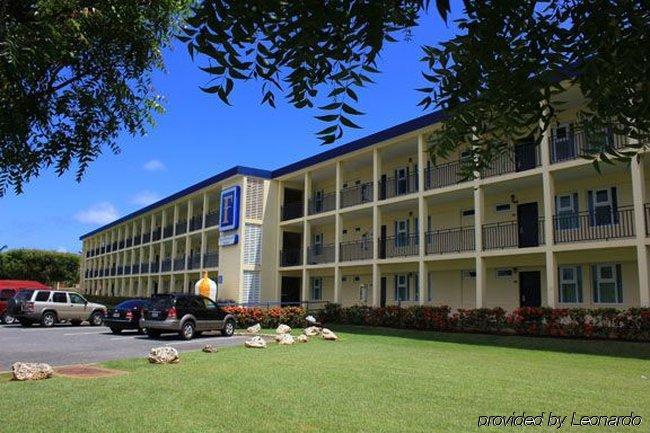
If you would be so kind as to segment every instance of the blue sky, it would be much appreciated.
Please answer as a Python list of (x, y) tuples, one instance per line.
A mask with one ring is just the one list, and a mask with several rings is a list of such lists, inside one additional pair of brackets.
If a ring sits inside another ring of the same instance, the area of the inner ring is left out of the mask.
[[(24, 194), (16, 196), (11, 193), (0, 199), (0, 246), (6, 244), (11, 248), (29, 247), (77, 252), (81, 246), (79, 236), (117, 218), (235, 165), (243, 165), (266, 169), (274, 169), (330, 148), (321, 145), (314, 134), (322, 124), (313, 118), (315, 111), (293, 109), (276, 96), (277, 109), (259, 105), (260, 91), (257, 83), (240, 83), (231, 96), (232, 107), (225, 106), (214, 96), (205, 94), (198, 89), (207, 83), (207, 76), (198, 69), (199, 64), (192, 62), (183, 46), (177, 44), (164, 53), (167, 72), (154, 74), (155, 87), (165, 98), (166, 113), (158, 118), (156, 124), (145, 137), (121, 136), (118, 141), (123, 151), (118, 155), (106, 153), (92, 165), (81, 183), (75, 182), (73, 172), (59, 178), (50, 171), (26, 185)], [(417, 104), (422, 97), (413, 89), (423, 86), (420, 44), (434, 44), (449, 37), (453, 31), (436, 15), (431, 14), (423, 19), (427, 22), (415, 30), (410, 41), (388, 44), (379, 63), (382, 73), (374, 77), (377, 83), (360, 92), (361, 101), (360, 108), (367, 114), (357, 119), (364, 129), (348, 130), (337, 146), (423, 114)]]

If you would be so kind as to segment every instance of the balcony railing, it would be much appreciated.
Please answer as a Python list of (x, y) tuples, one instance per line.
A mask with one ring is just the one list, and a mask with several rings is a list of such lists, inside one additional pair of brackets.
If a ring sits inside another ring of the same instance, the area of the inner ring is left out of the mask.
[(519, 248), (534, 247), (544, 245), (544, 218), (539, 218), (536, 225), (529, 227), (520, 226), (518, 221), (511, 221), (491, 223), (483, 225), (483, 250), (514, 248)]
[(417, 192), (418, 188), (418, 173), (415, 172), (403, 177), (392, 177), (379, 180), (379, 199), (381, 200)]
[(323, 245), (321, 246), (309, 246), (307, 251), (308, 259), (308, 264), (317, 264), (330, 263), (334, 262), (335, 258), (335, 245)]
[(126, 248), (127, 248), (131, 247), (133, 244), (133, 238), (129, 238), (127, 239), (126, 240), (126, 246), (125, 244)]
[(576, 159), (582, 156), (593, 152), (614, 150), (623, 148), (628, 145), (628, 139), (626, 136), (615, 134), (611, 128), (606, 128), (605, 130), (597, 132), (591, 132), (587, 133), (582, 130), (575, 130), (564, 137), (553, 136), (550, 145), (551, 161), (554, 163)]
[(187, 229), (187, 221), (181, 221), (176, 224), (176, 229), (175, 233), (176, 235), (180, 235), (186, 233)]
[(442, 229), (428, 232), (425, 234), (426, 246), (426, 254), (434, 254), (457, 253), (475, 250), (475, 231), (474, 227), (460, 227), (458, 228)]
[(181, 257), (179, 257), (173, 260), (173, 270), (176, 271), (181, 270), (185, 270), (185, 256)]
[(119, 275), (123, 275), (124, 271), (124, 267), (122, 266), (118, 266), (117, 269), (117, 273), (118, 277)]
[(413, 234), (411, 235), (399, 235), (379, 239), (379, 257), (384, 258), (405, 257), (417, 255), (419, 254), (419, 249), (418, 234)]
[(373, 258), (373, 245), (371, 239), (367, 239), (365, 240), (353, 241), (340, 244), (340, 248), (339, 257), (340, 261), (347, 261), (368, 260)]
[(149, 233), (144, 233), (142, 237), (142, 243), (145, 244), (150, 242), (151, 238), (151, 234)]
[(141, 274), (145, 274), (149, 273), (149, 268), (150, 264), (148, 262), (146, 263), (140, 263), (140, 272)]
[(218, 267), (219, 263), (219, 256), (218, 252), (208, 252), (204, 254), (203, 267), (206, 268), (214, 268)]
[(560, 243), (627, 238), (635, 237), (634, 216), (634, 210), (632, 206), (627, 207), (623, 207), (613, 210), (609, 207), (598, 208), (591, 212), (578, 212), (570, 214), (558, 215), (554, 215), (554, 239), (556, 243)]
[(161, 239), (162, 229), (159, 227), (158, 227), (154, 229), (152, 233), (152, 239), (153, 241), (157, 241)]
[(284, 221), (302, 217), (304, 210), (304, 206), (303, 202), (291, 202), (289, 203), (285, 203), (282, 207), (282, 220)]
[(330, 192), (317, 197), (310, 198), (308, 201), (308, 214), (311, 215), (317, 214), (334, 210), (336, 207), (336, 193)]
[(356, 185), (350, 187), (342, 188), (340, 192), (340, 207), (343, 208), (371, 202), (373, 201), (373, 182), (367, 182)]
[(173, 225), (168, 225), (164, 228), (163, 233), (163, 237), (166, 238), (173, 236), (174, 232), (173, 233), (174, 227)]
[(650, 235), (650, 203), (646, 203), (644, 207), (645, 211), (645, 221), (646, 231), (646, 235)]
[(126, 265), (122, 268), (124, 268), (124, 272), (123, 270), (124, 275), (130, 275), (131, 273), (131, 265)]
[(206, 219), (205, 226), (206, 228), (210, 227), (217, 226), (219, 222), (219, 215), (218, 211), (214, 211), (206, 214)]
[(200, 254), (196, 254), (194, 255), (190, 255), (188, 261), (188, 269), (192, 270), (193, 269), (199, 269), (201, 266), (201, 258)]
[(171, 271), (172, 263), (171, 257), (166, 259), (163, 259), (161, 263), (161, 272), (167, 272)]
[(112, 243), (111, 249), (112, 251), (116, 251), (118, 248), (118, 242), (116, 241)]
[(139, 234), (138, 234), (134, 236), (133, 241), (133, 245), (136, 246), (140, 245), (142, 242), (142, 236)]
[(194, 231), (199, 230), (202, 228), (203, 216), (201, 215), (196, 215), (191, 218), (189, 223), (190, 231)]
[(160, 262), (156, 261), (152, 261), (154, 262), (150, 262), (149, 267), (149, 273), (158, 273), (160, 269)]
[(540, 165), (540, 150), (536, 143), (531, 142), (517, 145), (513, 149), (497, 156), (491, 163), (489, 168), (485, 168), (481, 173), (484, 178), (501, 175), (514, 172), (519, 172), (532, 169)]
[(120, 249), (124, 249), (125, 247), (125, 240), (120, 240), (118, 244), (118, 248)]
[(290, 249), (288, 250), (284, 250), (280, 251), (280, 266), (282, 267), (293, 266), (297, 266), (302, 264), (302, 249)]
[(467, 181), (461, 173), (460, 175), (462, 162), (458, 160), (426, 168), (425, 171), (425, 189), (429, 190), (430, 189), (441, 188), (446, 186), (453, 185)]
[(131, 274), (139, 274), (140, 272), (140, 265), (138, 264), (133, 264), (131, 267)]

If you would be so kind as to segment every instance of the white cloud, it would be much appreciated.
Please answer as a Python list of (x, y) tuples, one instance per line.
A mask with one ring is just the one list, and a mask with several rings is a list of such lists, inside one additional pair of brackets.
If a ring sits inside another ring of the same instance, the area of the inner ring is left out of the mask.
[(131, 198), (131, 202), (138, 205), (142, 206), (146, 206), (151, 204), (160, 200), (161, 197), (156, 193), (148, 190), (144, 190), (137, 193)]
[(85, 210), (79, 211), (73, 217), (78, 221), (85, 224), (106, 224), (118, 219), (118, 213), (115, 207), (110, 202), (102, 202), (94, 205)]
[(166, 169), (166, 167), (163, 162), (159, 161), (161, 160), (154, 159), (145, 163), (143, 167), (145, 171), (161, 171)]
[(62, 253), (66, 253), (69, 251), (64, 247), (58, 247), (56, 250), (56, 252)]

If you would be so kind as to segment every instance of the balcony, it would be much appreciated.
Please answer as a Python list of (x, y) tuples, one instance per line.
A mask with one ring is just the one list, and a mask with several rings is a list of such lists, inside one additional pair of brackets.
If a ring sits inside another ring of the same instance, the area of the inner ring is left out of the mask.
[(194, 254), (196, 255), (190, 255), (188, 261), (188, 269), (192, 270), (193, 269), (199, 269), (201, 266), (201, 258), (199, 254)]
[(140, 263), (140, 273), (145, 274), (149, 273), (150, 271), (150, 263), (146, 262), (148, 263)]
[(117, 269), (117, 274), (118, 276), (123, 275), (124, 271), (124, 267), (122, 266), (118, 266)]
[(394, 197), (413, 193), (418, 191), (418, 175), (417, 172), (399, 177), (382, 178), (379, 182), (379, 199), (382, 200)]
[(161, 272), (167, 272), (171, 271), (172, 263), (172, 259), (170, 258), (165, 258), (167, 259), (163, 259), (161, 263)]
[(510, 150), (495, 157), (491, 163), (489, 168), (485, 168), (480, 175), (485, 178), (516, 172), (521, 172), (535, 168), (540, 165), (540, 153), (539, 146), (533, 142), (514, 145), (514, 149)]
[(129, 238), (127, 239), (126, 240), (126, 246), (125, 244), (126, 248), (127, 248), (131, 247), (133, 243), (133, 238)]
[(471, 251), (475, 251), (475, 231), (474, 227), (461, 227), (457, 228), (453, 228), (430, 231), (425, 234), (426, 248), (426, 254), (438, 254), (457, 253)]
[(125, 240), (123, 239), (124, 240), (120, 240), (118, 246), (119, 249), (124, 249), (125, 247)]
[(153, 261), (155, 262), (150, 262), (149, 271), (151, 273), (158, 273), (160, 270), (160, 262), (158, 261)]
[(132, 274), (136, 275), (140, 273), (140, 265), (138, 264), (133, 264), (131, 267), (131, 274)]
[(163, 232), (163, 237), (166, 238), (173, 236), (174, 232), (173, 233), (174, 227), (172, 224), (165, 226)]
[(103, 252), (105, 251), (107, 253), (111, 252), (112, 248), (110, 244), (105, 247), (105, 250), (101, 251)]
[(219, 215), (218, 211), (212, 211), (214, 212), (210, 212), (206, 215), (205, 228), (217, 226), (219, 222)]
[[(600, 208), (593, 211), (581, 212), (575, 212), (570, 214), (560, 215), (555, 215), (553, 219), (554, 229), (554, 242), (559, 243), (630, 238), (635, 236), (634, 219), (634, 210), (632, 206), (627, 206), (613, 210), (609, 207)], [(646, 221), (648, 221), (648, 208), (646, 205)]]
[(414, 256), (419, 254), (418, 235), (416, 234), (409, 235), (403, 234), (379, 239), (379, 258), (389, 258)]
[(330, 211), (335, 210), (336, 206), (336, 193), (330, 192), (315, 197), (308, 200), (308, 214), (313, 215)]
[(465, 178), (460, 174), (462, 166), (462, 160), (458, 160), (430, 167), (425, 170), (425, 189), (427, 190), (445, 187), (450, 185), (454, 185), (469, 180)]
[(134, 236), (133, 241), (133, 245), (136, 246), (140, 245), (142, 242), (142, 236), (139, 234), (138, 234)]
[(175, 233), (176, 235), (180, 235), (186, 233), (187, 229), (187, 221), (181, 221), (176, 224)]
[(482, 228), (483, 236), (483, 249), (488, 250), (512, 248), (521, 248), (534, 247), (544, 245), (544, 218), (539, 218), (537, 222), (528, 223), (521, 225), (516, 221), (509, 221), (484, 224)]
[(340, 192), (340, 207), (343, 208), (368, 203), (373, 201), (373, 182), (368, 182), (348, 187), (342, 188)]
[(142, 237), (142, 243), (145, 244), (150, 242), (151, 238), (151, 234), (149, 233), (144, 233)]
[(308, 256), (307, 260), (309, 265), (319, 264), (330, 263), (334, 262), (335, 258), (335, 246), (332, 244), (328, 245), (324, 245), (310, 246), (307, 251)]
[(160, 227), (158, 227), (154, 229), (152, 233), (152, 239), (153, 241), (157, 241), (161, 239), (161, 237), (162, 231)]
[(369, 238), (365, 240), (353, 241), (340, 244), (339, 259), (341, 261), (349, 261), (368, 260), (373, 258), (373, 247), (372, 242)]
[(304, 206), (303, 202), (291, 202), (289, 203), (285, 203), (282, 207), (281, 211), (282, 215), (282, 221), (284, 221), (302, 217), (304, 210)]
[(206, 268), (214, 268), (218, 267), (219, 263), (219, 256), (218, 252), (208, 252), (204, 254), (203, 267)]
[(183, 256), (175, 259), (174, 258), (173, 265), (173, 269), (174, 271), (185, 270), (185, 256)]
[(284, 250), (280, 251), (280, 266), (283, 267), (294, 266), (298, 266), (302, 264), (302, 249), (296, 249)]
[(202, 228), (203, 217), (202, 215), (198, 215), (191, 218), (189, 223), (190, 231), (194, 231), (199, 230)]
[(123, 267), (123, 271), (124, 275), (130, 275), (131, 273), (131, 269), (132, 269), (131, 265), (126, 265)]
[[(577, 159), (584, 155), (595, 152), (604, 151), (609, 151), (626, 147), (628, 144), (628, 140), (626, 136), (615, 134), (611, 128), (607, 128), (602, 131), (585, 133), (585, 131), (578, 129), (567, 133), (568, 125), (565, 129), (555, 129), (550, 145), (551, 163), (557, 163)], [(559, 134), (561, 130), (563, 134)]]

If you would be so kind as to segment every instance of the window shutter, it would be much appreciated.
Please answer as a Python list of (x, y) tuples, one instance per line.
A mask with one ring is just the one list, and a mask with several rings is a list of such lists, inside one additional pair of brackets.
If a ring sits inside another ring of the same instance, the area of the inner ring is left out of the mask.
[(616, 264), (616, 274), (617, 296), (617, 301), (620, 303), (624, 302), (623, 301), (623, 297), (622, 276), (622, 265), (620, 264)]
[(588, 193), (588, 202), (589, 220), (589, 224), (593, 227), (595, 224), (595, 219), (593, 201), (593, 191), (589, 190)]
[(261, 225), (249, 224), (245, 224), (244, 237), (244, 263), (251, 265), (259, 265), (261, 262), (261, 251), (262, 229)]
[(592, 280), (592, 284), (593, 300), (596, 304), (599, 300), (598, 292), (597, 277), (597, 266), (592, 264), (591, 268)]
[(577, 265), (576, 270), (577, 282), (578, 302), (581, 303), (583, 302), (583, 295), (582, 291), (583, 287), (582, 276), (582, 267)]
[(247, 179), (246, 196), (246, 218), (250, 219), (261, 220), (263, 219), (263, 181), (259, 179), (249, 178)]
[(243, 281), (242, 294), (241, 299), (243, 303), (251, 304), (255, 304), (259, 303), (260, 297), (260, 288), (261, 284), (260, 273), (259, 271), (243, 271)]
[(617, 188), (612, 186), (611, 190), (612, 210), (613, 217), (613, 221), (616, 225), (619, 221), (618, 209), (617, 196)]
[(574, 209), (573, 209), (577, 214), (579, 211), (579, 198), (578, 193), (573, 193), (573, 203)]
[(394, 299), (396, 302), (399, 298), (398, 297), (398, 277), (396, 274), (394, 277)]

